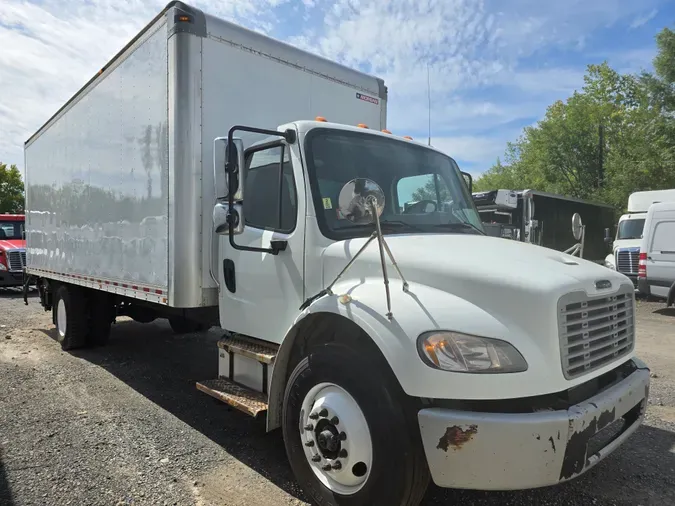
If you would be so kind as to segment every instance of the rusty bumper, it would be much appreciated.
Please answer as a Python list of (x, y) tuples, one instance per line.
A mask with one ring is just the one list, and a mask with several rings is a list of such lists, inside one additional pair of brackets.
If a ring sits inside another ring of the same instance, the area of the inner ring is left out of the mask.
[(486, 490), (511, 490), (541, 487), (565, 481), (584, 473), (623, 443), (638, 427), (643, 419), (648, 397), (650, 376), (647, 367), (636, 371), (619, 383), (566, 410), (514, 414), (471, 412), (434, 408), (419, 411), (418, 416), (424, 448), (434, 483), (441, 487)]

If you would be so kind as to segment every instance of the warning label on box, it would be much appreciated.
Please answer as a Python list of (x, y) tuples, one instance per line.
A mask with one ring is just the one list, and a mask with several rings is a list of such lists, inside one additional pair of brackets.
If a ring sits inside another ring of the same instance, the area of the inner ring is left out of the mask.
[(356, 98), (377, 105), (379, 104), (379, 99), (357, 92), (356, 94)]

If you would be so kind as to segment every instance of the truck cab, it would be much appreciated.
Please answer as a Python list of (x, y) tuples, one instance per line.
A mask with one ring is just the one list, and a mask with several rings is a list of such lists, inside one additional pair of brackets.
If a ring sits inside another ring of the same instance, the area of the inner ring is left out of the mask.
[(0, 214), (0, 287), (13, 287), (22, 286), (23, 282), (23, 271), (26, 264), (26, 248), (24, 227), (25, 225), (25, 217), (21, 214)]
[[(353, 496), (358, 504), (368, 504), (393, 474), (405, 481), (428, 471), (437, 486), (502, 490), (551, 485), (578, 476), (616, 448), (640, 425), (646, 406), (650, 372), (634, 355), (634, 294), (630, 280), (597, 264), (546, 248), (488, 236), (455, 160), (438, 150), (386, 133), (321, 121), (286, 123), (275, 131), (243, 127), (269, 136), (264, 142), (247, 146), (237, 140), (237, 126), (229, 130), (227, 164), (213, 169), (227, 173), (227, 186), (214, 209), (214, 230), (219, 234), (220, 324), (230, 332), (219, 345), (219, 379), (199, 382), (198, 389), (252, 414), (267, 411), (267, 429), (282, 427), (290, 463), (303, 488), (316, 497)], [(370, 214), (354, 205), (361, 197), (371, 200)], [(610, 429), (617, 431), (609, 443), (598, 443)], [(402, 493), (399, 485), (388, 499), (399, 501)], [(417, 504), (418, 495), (403, 504)]]

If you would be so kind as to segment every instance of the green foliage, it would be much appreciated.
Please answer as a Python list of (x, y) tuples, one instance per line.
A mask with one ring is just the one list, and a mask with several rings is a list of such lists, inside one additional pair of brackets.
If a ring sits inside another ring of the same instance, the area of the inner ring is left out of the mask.
[(588, 66), (583, 88), (564, 101), (558, 101), (547, 108), (544, 118), (534, 126), (526, 127), (517, 141), (508, 144), (503, 164), (499, 160), (473, 184), (478, 191), (500, 188), (517, 189), (529, 188), (581, 198), (607, 202), (620, 211), (625, 208), (628, 195), (634, 191), (675, 187), (675, 32), (665, 28), (657, 37), (658, 53), (654, 60), (655, 73), (620, 74), (605, 63)]
[(5, 214), (19, 214), (23, 213), (24, 207), (24, 186), (19, 169), (14, 165), (8, 166), (0, 161), (0, 213)]

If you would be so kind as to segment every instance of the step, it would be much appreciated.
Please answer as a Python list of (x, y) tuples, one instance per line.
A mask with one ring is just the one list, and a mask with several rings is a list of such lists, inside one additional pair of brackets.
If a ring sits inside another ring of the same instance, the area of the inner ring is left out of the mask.
[(218, 347), (234, 354), (245, 356), (266, 364), (273, 364), (278, 350), (278, 346), (264, 341), (236, 334), (229, 336), (218, 341)]
[(243, 386), (224, 378), (207, 380), (196, 383), (197, 389), (233, 407), (254, 417), (268, 409), (267, 398), (265, 394), (257, 392), (247, 387)]

